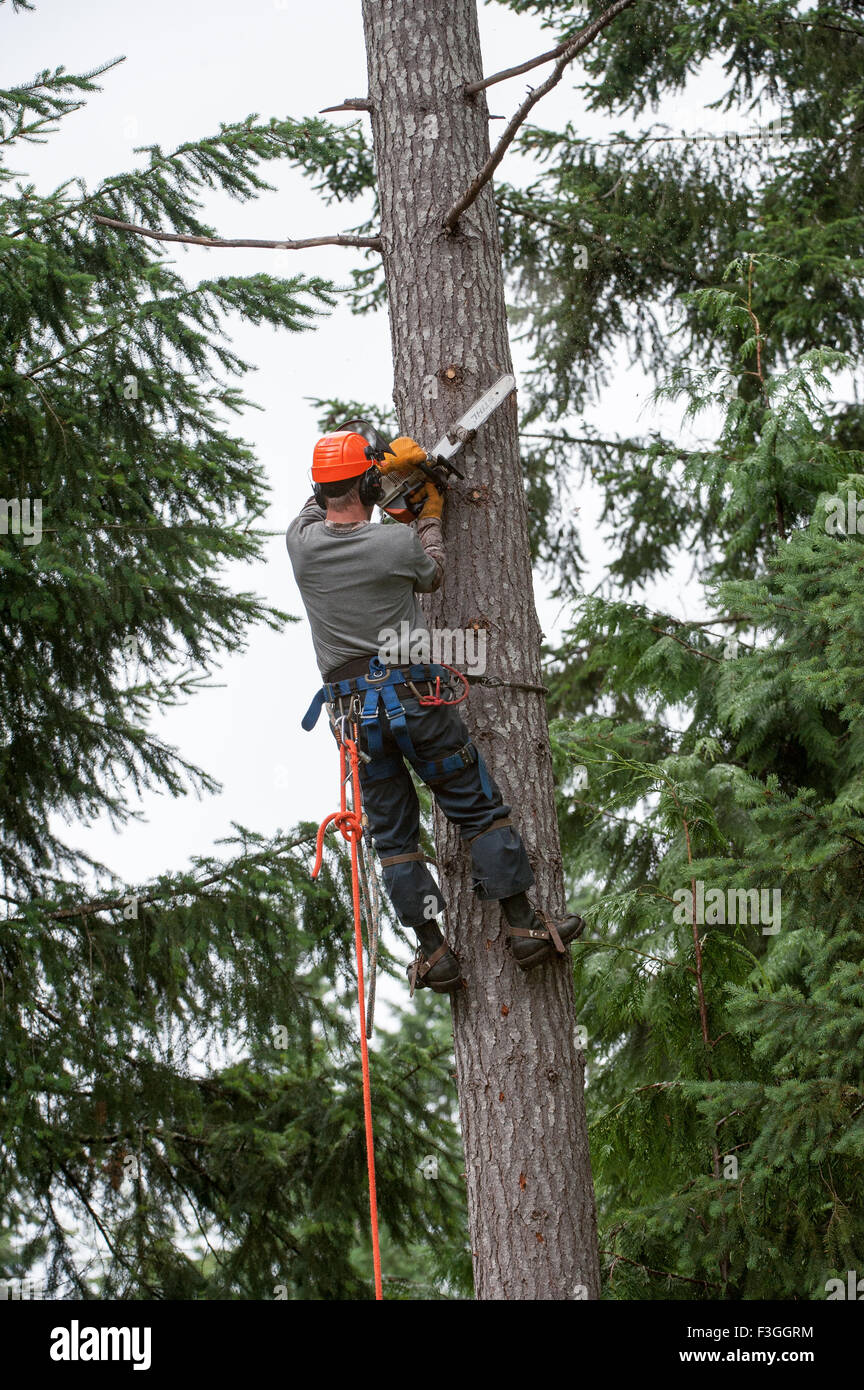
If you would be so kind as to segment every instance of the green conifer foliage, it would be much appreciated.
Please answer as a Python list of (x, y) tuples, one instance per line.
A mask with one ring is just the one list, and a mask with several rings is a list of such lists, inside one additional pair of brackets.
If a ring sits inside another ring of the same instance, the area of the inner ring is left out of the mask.
[[(643, 117), (642, 133), (614, 131), (597, 145), (574, 130), (526, 130), (521, 143), (542, 165), (529, 190), (498, 190), (520, 321), (534, 348), (530, 429), (532, 475), (572, 465), (602, 488), (610, 562), (600, 593), (581, 595), (578, 565), (557, 564), (559, 591), (573, 595), (574, 624), (551, 660), (568, 873), (594, 930), (577, 948), (576, 977), (590, 1058), (588, 1096), (609, 1297), (822, 1298), (827, 1278), (861, 1266), (862, 1059), (860, 720), (861, 537), (851, 521), (864, 444), (860, 406), (843, 395), (843, 369), (860, 351), (862, 332), (861, 110), (863, 30), (858, 6), (761, 4), (634, 6), (590, 49), (582, 92), (593, 109)], [(693, 423), (713, 431), (702, 448), (659, 437), (609, 439), (567, 419), (600, 392), (622, 343)], [(724, 135), (647, 122), (647, 107), (682, 90), (711, 56), (725, 63)], [(645, 593), (685, 558), (692, 566), (686, 620), (652, 606)], [(757, 889), (781, 895), (780, 930), (736, 911), (739, 896)], [(577, 27), (569, 5), (513, 1), (511, 8), (537, 13), (561, 36)], [(700, 924), (686, 920), (687, 899), (715, 891)], [(782, 114), (767, 125), (763, 98)]]
[[(717, 446), (685, 457), (653, 451), (654, 468), (676, 468), (695, 512), (711, 512), (718, 540), (700, 575), (715, 620), (685, 622), (640, 603), (594, 596), (581, 604), (557, 678), (561, 715), (556, 725), (571, 872), (595, 929), (578, 948), (577, 982), (591, 1053), (592, 1152), (602, 1198), (610, 1292), (619, 1297), (818, 1298), (834, 1274), (855, 1268), (864, 1232), (861, 1207), (864, 1003), (860, 895), (864, 826), (861, 795), (861, 602), (864, 550), (847, 501), (861, 486), (862, 453), (837, 442), (834, 416), (824, 403), (839, 354), (813, 349), (786, 371), (765, 374), (761, 328), (745, 341), (734, 372), (756, 372), (758, 392), (746, 401), (716, 390), (701, 369), (677, 368), (667, 390), (697, 415), (713, 404), (725, 413)], [(760, 267), (751, 259), (730, 265), (726, 285), (698, 296), (726, 333), (744, 311), (758, 315)]]
[[(528, 188), (495, 182), (514, 324), (534, 356), (520, 395), (535, 559), (573, 613), (568, 633), (547, 656), (568, 881), (590, 928), (573, 952), (588, 1066), (587, 1096), (609, 1298), (823, 1298), (826, 1279), (862, 1267), (863, 1016), (860, 887), (864, 843), (861, 628), (864, 419), (844, 380), (864, 333), (862, 187), (864, 28), (857, 3), (683, 0), (625, 10), (580, 59), (582, 95), (609, 123), (600, 143), (574, 128), (525, 127), (516, 145), (537, 167)], [(125, 815), (127, 778), (179, 789), (205, 777), (147, 734), (147, 709), (185, 695), (252, 621), (281, 622), (251, 596), (231, 594), (215, 577), (223, 560), (254, 557), (264, 488), (253, 458), (225, 427), (241, 367), (221, 336), (225, 311), (300, 330), (337, 299), (315, 276), (220, 278), (190, 288), (147, 242), (106, 229), (92, 214), (207, 236), (195, 198), (207, 186), (255, 197), (261, 160), (283, 157), (340, 203), (374, 198), (374, 166), (362, 124), (249, 119), (86, 191), (73, 181), (48, 196), (5, 175), (0, 220), (0, 441), (8, 496), (45, 498), (43, 541), (3, 534), (3, 855), (9, 918), (0, 928), (4, 1020), (2, 1196), (15, 1243), (0, 1243), (4, 1273), (46, 1265), (56, 1286), (141, 1297), (368, 1297), (369, 1260), (346, 860), (334, 847), (317, 887), (307, 881), (311, 826), (266, 842), (244, 829), (222, 853), (134, 889), (112, 882), (81, 896), (86, 866), (47, 824), (47, 810)], [(447, 1029), (436, 1003), (417, 995), (391, 1032), (375, 1034), (374, 1099), (389, 1297), (455, 1296), (470, 1288)], [(701, 428), (700, 440), (601, 433), (582, 418), (625, 353)], [(94, 88), (98, 74), (47, 73), (0, 99), (0, 145), (42, 136)], [(683, 93), (713, 59), (726, 73), (722, 137), (652, 120), (652, 103)], [(585, 596), (577, 491), (588, 476), (602, 491), (608, 564), (600, 590)], [(507, 0), (563, 39), (605, 8), (604, 1)], [(685, 558), (692, 567), (686, 614), (666, 612), (648, 595)], [(379, 262), (351, 269), (347, 303), (365, 313), (384, 301)], [(322, 429), (356, 405), (321, 399)]]

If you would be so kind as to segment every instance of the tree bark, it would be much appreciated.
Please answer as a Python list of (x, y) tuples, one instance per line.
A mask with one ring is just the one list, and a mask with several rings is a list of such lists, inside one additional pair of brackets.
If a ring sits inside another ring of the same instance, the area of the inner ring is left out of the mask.
[[(444, 926), (458, 952), (469, 987), (453, 996), (453, 1022), (476, 1295), (479, 1299), (563, 1300), (599, 1297), (596, 1221), (583, 1098), (584, 1059), (577, 1048), (570, 956), (523, 975), (506, 950), (500, 907), (479, 902), (471, 890), (470, 864), (454, 829), (436, 812), (435, 831), (442, 888), (449, 905)], [(394, 365), (394, 399), (401, 429), (429, 446), (498, 376), (511, 370), (501, 257), (492, 185), (484, 188), (451, 234), (442, 219), (490, 155), (485, 93), (465, 98), (463, 88), (483, 77), (475, 0), (450, 0), (444, 5), (406, 0), (362, 0)], [(534, 602), (515, 398), (496, 412), (461, 457), (467, 482), (451, 489), (445, 516), (446, 584), (425, 604), (430, 627), (486, 630), (488, 675), (507, 682), (541, 686), (540, 633)], [(527, 690), (473, 686), (466, 720), (523, 834), (537, 879), (536, 900), (555, 914), (564, 909), (563, 877), (543, 695)]]

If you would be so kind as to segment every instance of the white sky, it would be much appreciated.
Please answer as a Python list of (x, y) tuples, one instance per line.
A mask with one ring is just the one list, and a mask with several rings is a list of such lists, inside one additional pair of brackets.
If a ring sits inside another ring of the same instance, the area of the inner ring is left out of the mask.
[[(158, 143), (166, 150), (250, 114), (302, 117), (366, 90), (360, 0), (146, 0), (39, 0), (35, 13), (15, 15), (0, 6), (0, 82), (4, 87), (32, 79), (36, 71), (61, 64), (73, 72), (86, 71), (121, 53), (128, 59), (104, 78), (104, 87), (42, 147), (17, 146), (11, 164), (45, 191), (76, 174), (89, 183), (135, 166), (134, 145)], [(157, 873), (184, 867), (190, 854), (207, 854), (235, 820), (267, 835), (302, 818), (318, 819), (336, 806), (334, 747), (323, 720), (314, 734), (303, 734), (298, 722), (318, 682), (305, 622), (276, 635), (253, 629), (247, 652), (224, 663), (218, 689), (197, 694), (188, 705), (153, 721), (160, 735), (222, 782), (222, 794), (202, 799), (146, 795), (140, 804), (146, 818), (116, 835), (106, 823), (71, 832), (76, 842), (111, 865), (132, 886)], [(308, 472), (317, 429), (305, 397), (334, 396), (389, 404), (392, 378), (386, 314), (357, 319), (341, 306), (312, 333), (299, 335), (231, 324), (234, 347), (258, 369), (243, 384), (261, 411), (249, 411), (237, 426), (266, 468), (273, 490), (269, 526), (281, 532), (309, 493)], [(274, 164), (263, 171), (278, 190), (244, 206), (223, 197), (208, 199), (204, 215), (223, 237), (300, 237), (344, 230), (367, 215), (360, 204), (325, 207), (302, 174)], [(171, 257), (192, 281), (213, 273), (302, 272), (343, 279), (360, 257), (345, 247), (292, 252), (171, 248)], [(485, 71), (494, 72), (552, 46), (538, 22), (492, 5), (479, 7)], [(623, 434), (646, 430), (662, 417), (644, 411), (646, 382), (624, 362), (592, 420), (599, 428)], [(265, 564), (234, 572), (236, 587), (256, 591), (277, 606), (302, 615), (282, 536), (268, 542)], [(611, 124), (599, 115), (586, 118), (567, 79), (533, 113), (536, 124), (561, 126), (568, 119), (600, 139)], [(593, 582), (602, 577), (605, 549), (595, 524), (598, 498), (579, 498)], [(489, 94), (492, 112), (509, 115), (538, 77), (533, 73), (500, 85)], [(719, 125), (696, 102), (675, 104), (675, 118), (693, 129)], [(665, 595), (674, 612), (694, 614), (684, 603), (684, 584), (676, 580)], [(538, 605), (547, 634), (554, 631), (557, 609), (538, 591)], [(518, 181), (519, 159), (510, 154), (503, 165), (503, 178)], [(668, 429), (677, 429), (677, 412), (664, 414)], [(517, 374), (525, 354), (514, 344)]]

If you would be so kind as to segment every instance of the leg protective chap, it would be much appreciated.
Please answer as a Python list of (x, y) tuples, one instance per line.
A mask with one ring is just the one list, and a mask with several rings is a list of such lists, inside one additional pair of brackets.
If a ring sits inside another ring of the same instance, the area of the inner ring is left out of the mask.
[(534, 883), (534, 876), (522, 839), (507, 818), (496, 820), (488, 830), (470, 838), (467, 842), (470, 847), (474, 890), (482, 900), (498, 900), (510, 897), (531, 887)]
[(444, 908), (444, 899), (421, 854), (413, 853), (400, 855), (382, 855), (381, 862), (385, 886), (394, 908), (403, 925), (415, 929), (434, 920)]

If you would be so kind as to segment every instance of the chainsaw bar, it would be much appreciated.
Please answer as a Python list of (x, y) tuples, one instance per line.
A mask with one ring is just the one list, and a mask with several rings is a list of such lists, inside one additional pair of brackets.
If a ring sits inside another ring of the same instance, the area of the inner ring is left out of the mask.
[(429, 460), (447, 462), (472, 438), (479, 426), (483, 424), (500, 404), (512, 393), (516, 386), (515, 375), (504, 375), (477, 400), (460, 419), (454, 427), (446, 433), (428, 453)]
[[(443, 473), (453, 473), (462, 476), (452, 462), (453, 457), (475, 436), (477, 430), (516, 387), (515, 375), (507, 374), (498, 379), (427, 452), (427, 461), (418, 465), (416, 472), (406, 477), (386, 481), (378, 504), (381, 509), (398, 518), (407, 520), (409, 515), (417, 514), (407, 499), (430, 477), (440, 486), (444, 484)], [(436, 468), (440, 470), (436, 478)]]

